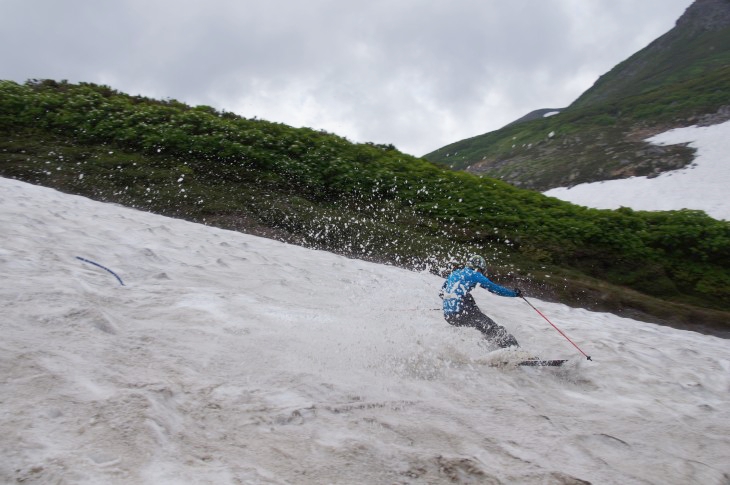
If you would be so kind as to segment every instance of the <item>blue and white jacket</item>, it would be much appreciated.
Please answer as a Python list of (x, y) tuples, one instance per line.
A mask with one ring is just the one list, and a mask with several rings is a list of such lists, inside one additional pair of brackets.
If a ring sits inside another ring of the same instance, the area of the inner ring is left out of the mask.
[(497, 295), (508, 297), (517, 297), (517, 293), (514, 291), (494, 283), (481, 273), (471, 268), (464, 268), (453, 271), (447, 278), (442, 287), (441, 292), (443, 300), (443, 311), (445, 316), (457, 314), (463, 310), (463, 298), (478, 285)]

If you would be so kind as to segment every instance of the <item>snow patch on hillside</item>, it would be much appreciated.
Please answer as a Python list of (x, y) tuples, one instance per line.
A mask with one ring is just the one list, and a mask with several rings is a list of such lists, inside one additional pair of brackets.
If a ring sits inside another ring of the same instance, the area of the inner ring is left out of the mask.
[(556, 188), (546, 191), (545, 195), (555, 197), (572, 203), (589, 207), (605, 209), (616, 209), (623, 206), (638, 210), (657, 211), (687, 209), (702, 210), (715, 219), (730, 220), (730, 197), (728, 193), (730, 186), (730, 121), (721, 124), (704, 127), (690, 127), (671, 130), (648, 139), (652, 143), (662, 145), (686, 143), (697, 149), (696, 158), (690, 166), (677, 170), (665, 172), (654, 178), (640, 177), (592, 183), (580, 184), (570, 188), (566, 187)]

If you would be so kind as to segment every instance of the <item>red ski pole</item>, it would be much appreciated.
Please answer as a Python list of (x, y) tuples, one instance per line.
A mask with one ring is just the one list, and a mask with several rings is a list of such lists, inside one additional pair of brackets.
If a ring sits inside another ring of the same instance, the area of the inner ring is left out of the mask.
[(591, 357), (584, 352), (568, 337), (541, 312), (534, 306), (523, 296), (522, 299), (530, 306), (552, 326), (582, 354), (588, 359), (586, 360), (592, 361)]

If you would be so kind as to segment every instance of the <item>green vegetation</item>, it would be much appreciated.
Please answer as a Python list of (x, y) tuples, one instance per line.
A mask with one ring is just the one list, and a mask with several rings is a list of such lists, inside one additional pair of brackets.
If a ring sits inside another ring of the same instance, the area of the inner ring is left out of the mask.
[(428, 160), (458, 169), (472, 167), (471, 171), (499, 178), (514, 184), (539, 190), (588, 182), (638, 175), (644, 176), (668, 169), (681, 168), (692, 160), (694, 151), (684, 146), (652, 147), (642, 139), (673, 127), (690, 125), (704, 114), (714, 112), (728, 102), (727, 94), (730, 90), (730, 65), (705, 77), (684, 81), (667, 88), (659, 88), (614, 102), (582, 108), (572, 107), (554, 116), (507, 126), (499, 130), (448, 145), (425, 156)]
[[(512, 124), (496, 131), (454, 143), (425, 155), (428, 160), (504, 180), (518, 186), (540, 190), (603, 180), (657, 174), (663, 171), (680, 168), (691, 162), (694, 152), (685, 146), (663, 147), (650, 146), (644, 140), (650, 136), (672, 128), (693, 125), (723, 109), (730, 110), (730, 32), (725, 7), (695, 3), (673, 29), (605, 74), (570, 106), (558, 115)], [(722, 121), (728, 118), (727, 113), (716, 116)]]
[(613, 211), (585, 209), (495, 180), (459, 172), (399, 152), (389, 145), (355, 144), (333, 134), (244, 118), (203, 106), (191, 107), (173, 100), (163, 101), (125, 95), (107, 87), (45, 80), (20, 84), (0, 80), (0, 175), (149, 211), (415, 269), (441, 272), (473, 250), (485, 254), (508, 282), (567, 301), (581, 300), (583, 306), (684, 321), (727, 322), (730, 298), (730, 225), (695, 211), (648, 213), (624, 209)]
[[(680, 101), (701, 106), (707, 100), (706, 96), (712, 92), (712, 78), (723, 79), (722, 73), (730, 64), (730, 27), (725, 6), (712, 7), (700, 15), (696, 10), (693, 14), (683, 16), (674, 28), (609, 71), (575, 101), (571, 107), (580, 108), (605, 105), (628, 97), (641, 96), (646, 93), (668, 91), (667, 102)], [(708, 81), (707, 86), (693, 91), (693, 95), (698, 95), (699, 100), (676, 97), (688, 82), (703, 86)], [(719, 10), (712, 12), (714, 7)], [(714, 101), (711, 105), (718, 106)], [(697, 4), (692, 9), (697, 10)], [(726, 96), (722, 103), (727, 101)]]

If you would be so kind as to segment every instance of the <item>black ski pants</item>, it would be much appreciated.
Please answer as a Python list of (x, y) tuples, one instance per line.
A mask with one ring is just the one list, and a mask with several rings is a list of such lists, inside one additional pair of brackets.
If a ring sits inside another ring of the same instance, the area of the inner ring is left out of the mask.
[(504, 327), (499, 325), (481, 311), (470, 293), (463, 298), (463, 305), (461, 313), (445, 316), (446, 321), (450, 324), (456, 326), (463, 326), (476, 328), (483, 334), (486, 339), (494, 343), (501, 348), (505, 348), (519, 345), (514, 336), (509, 333)]

